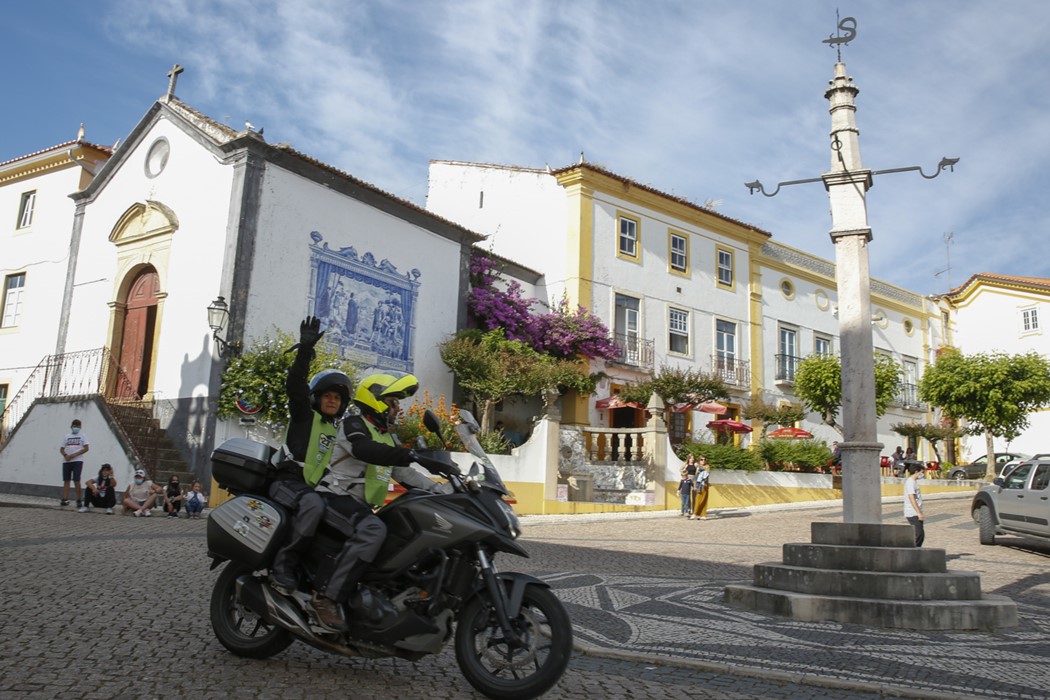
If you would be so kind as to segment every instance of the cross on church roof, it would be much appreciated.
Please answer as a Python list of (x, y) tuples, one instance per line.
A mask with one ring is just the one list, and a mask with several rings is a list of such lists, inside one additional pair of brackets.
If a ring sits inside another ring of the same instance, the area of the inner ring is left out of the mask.
[(175, 88), (178, 76), (184, 70), (182, 66), (176, 63), (167, 74), (169, 78), (169, 84), (167, 92), (167, 96), (170, 97), (174, 96)]

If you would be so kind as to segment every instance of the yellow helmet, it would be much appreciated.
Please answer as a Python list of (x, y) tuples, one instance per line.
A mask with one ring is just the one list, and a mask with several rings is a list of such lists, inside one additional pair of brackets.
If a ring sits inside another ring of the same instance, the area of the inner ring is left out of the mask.
[(384, 418), (389, 406), (382, 400), (386, 398), (395, 398), (402, 400), (415, 394), (419, 385), (418, 379), (413, 375), (409, 374), (398, 376), (390, 374), (374, 374), (365, 378), (358, 386), (354, 396), (354, 402), (363, 412), (368, 413)]

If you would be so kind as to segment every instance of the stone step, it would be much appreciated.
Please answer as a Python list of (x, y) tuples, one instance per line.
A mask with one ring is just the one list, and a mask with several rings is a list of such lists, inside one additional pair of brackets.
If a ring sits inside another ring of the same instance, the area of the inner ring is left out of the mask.
[(977, 600), (981, 598), (981, 576), (975, 573), (963, 572), (929, 573), (873, 571), (849, 571), (837, 569), (813, 569), (806, 567), (795, 567), (777, 563), (755, 564), (755, 586), (779, 590), (812, 593), (816, 595), (829, 595), (856, 596), (860, 598), (898, 598), (902, 600)]
[(777, 563), (755, 564), (754, 571), (754, 583), (757, 587), (827, 596), (855, 596), (859, 598), (884, 599), (898, 599), (923, 601), (946, 600), (978, 600), (982, 597), (979, 574), (966, 572), (934, 573), (867, 571), (823, 569), (793, 566)]
[(724, 599), (727, 604), (758, 612), (789, 617), (800, 621), (815, 622), (828, 621), (888, 628), (922, 630), (974, 630), (991, 631), (1017, 626), (1017, 604), (1005, 597), (987, 593), (978, 600), (942, 600), (936, 601), (907, 599), (899, 600), (872, 599), (838, 596), (824, 596), (788, 591), (773, 590), (752, 585), (732, 585), (725, 588)]
[(879, 523), (854, 523), (812, 522), (811, 527), (811, 543), (816, 544), (881, 547), (914, 547), (914, 529), (909, 525), (887, 525)]
[(792, 566), (826, 569), (869, 571), (943, 573), (947, 571), (945, 550), (936, 548), (894, 547), (880, 547), (799, 543), (788, 543), (783, 546), (783, 563)]

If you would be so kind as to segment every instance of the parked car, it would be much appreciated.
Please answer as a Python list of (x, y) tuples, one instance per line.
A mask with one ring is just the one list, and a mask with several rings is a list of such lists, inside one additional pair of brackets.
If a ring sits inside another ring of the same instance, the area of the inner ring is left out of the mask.
[[(946, 477), (950, 479), (960, 480), (969, 479), (974, 480), (984, 478), (987, 472), (987, 455), (982, 455), (969, 464), (957, 465), (949, 470)], [(995, 452), (996, 473), (1000, 472), (1005, 464), (1013, 460), (1023, 459), (1028, 456), (1021, 453), (1003, 452)]]
[(998, 472), (998, 476), (1005, 478), (1020, 464), (1028, 461), (1043, 460), (1050, 460), (1050, 453), (1038, 453), (1031, 456), (1012, 460), (1002, 465), (1001, 469)]
[(979, 542), (985, 545), (994, 545), (996, 535), (1011, 534), (1040, 539), (1050, 540), (1050, 458), (1020, 462), (1006, 477), (997, 477), (993, 483), (977, 491), (971, 505), (971, 514), (979, 525)]

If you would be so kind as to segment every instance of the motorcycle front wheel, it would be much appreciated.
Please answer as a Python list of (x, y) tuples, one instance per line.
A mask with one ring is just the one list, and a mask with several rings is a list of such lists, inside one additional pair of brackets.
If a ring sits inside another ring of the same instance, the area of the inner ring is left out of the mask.
[(265, 659), (282, 651), (295, 641), (289, 632), (266, 621), (258, 614), (237, 601), (236, 596), (237, 579), (241, 576), (250, 574), (251, 570), (229, 563), (219, 575), (213, 590), (210, 608), (210, 617), (213, 629), (221, 644), (236, 655), (256, 659)]
[(562, 604), (549, 589), (534, 584), (526, 588), (519, 613), (511, 621), (522, 640), (522, 644), (512, 644), (506, 639), (489, 602), (478, 595), (465, 606), (456, 628), (455, 651), (460, 669), (471, 685), (486, 696), (503, 700), (526, 700), (537, 697), (549, 689), (560, 679), (570, 660), (572, 647), (572, 631), (570, 619)]

